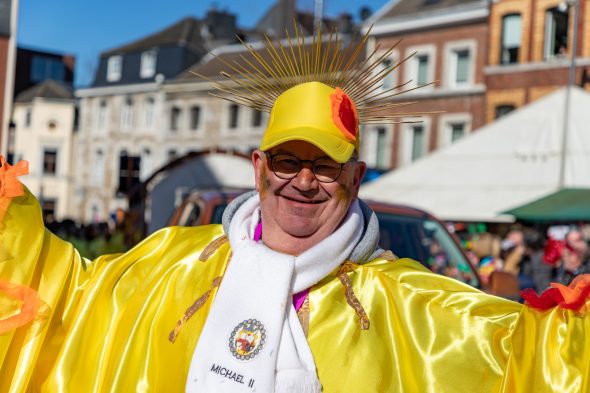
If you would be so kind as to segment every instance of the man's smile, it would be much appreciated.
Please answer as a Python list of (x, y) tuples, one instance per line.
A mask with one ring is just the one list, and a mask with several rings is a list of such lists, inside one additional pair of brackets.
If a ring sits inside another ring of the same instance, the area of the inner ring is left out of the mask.
[(283, 195), (279, 195), (283, 198), (293, 202), (304, 204), (318, 204), (323, 203), (327, 200), (310, 200), (302, 198), (292, 197), (287, 196)]

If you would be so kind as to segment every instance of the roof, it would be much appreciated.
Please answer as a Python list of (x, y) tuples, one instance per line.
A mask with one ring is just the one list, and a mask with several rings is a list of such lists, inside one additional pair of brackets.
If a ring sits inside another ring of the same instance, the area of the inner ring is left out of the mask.
[(35, 98), (53, 99), (62, 100), (73, 100), (74, 96), (72, 87), (60, 82), (53, 80), (46, 80), (30, 88), (25, 90), (18, 94), (15, 100), (16, 103), (26, 103), (31, 102)]
[[(235, 64), (236, 61), (242, 63), (243, 61), (241, 57), (248, 53), (247, 49), (241, 44), (225, 46), (213, 51), (192, 67), (178, 76), (176, 79), (177, 82), (186, 82), (187, 79), (194, 79), (199, 78), (194, 74), (199, 74), (212, 79), (219, 78), (222, 70), (232, 74), (231, 69), (225, 64)], [(247, 44), (252, 46), (259, 55), (266, 60), (270, 60), (270, 56), (261, 42)], [(308, 49), (311, 45), (312, 39), (309, 37), (305, 37)], [(288, 41), (284, 40), (280, 43), (284, 46), (288, 45)], [(348, 42), (346, 37), (342, 37), (345, 46)], [(359, 55), (358, 61), (362, 61)], [(292, 41), (294, 45), (296, 44)]]
[(201, 34), (201, 30), (203, 22), (193, 17), (187, 17), (174, 24), (158, 32), (117, 48), (101, 53), (101, 57), (108, 57), (114, 55), (140, 51), (156, 47), (160, 47), (170, 45), (188, 46), (196, 49), (200, 49), (204, 47), (204, 40)]
[(583, 168), (590, 168), (590, 134), (586, 132), (590, 119), (590, 93), (574, 86), (571, 90), (568, 137), (568, 146), (566, 150), (563, 185), (559, 181), (560, 177), (565, 98), (567, 90), (563, 88), (487, 125), (456, 142), (408, 165), (383, 175), (374, 181), (361, 187), (360, 197), (390, 202), (411, 204), (427, 210), (444, 219), (467, 221), (509, 221), (514, 219), (504, 213), (551, 195), (562, 189), (590, 189), (590, 173)]
[(396, 4), (387, 12), (382, 17), (382, 19), (394, 17), (408, 16), (413, 14), (435, 12), (449, 8), (459, 6), (465, 6), (471, 3), (481, 3), (481, 0), (401, 0)]
[[(285, 31), (286, 29), (291, 37), (295, 37), (294, 23), (294, 19), (303, 30), (303, 35), (311, 35), (315, 30), (314, 26), (315, 20), (314, 14), (310, 12), (297, 11), (295, 8), (295, 1), (291, 0), (278, 0), (273, 5), (259, 20), (255, 26), (255, 30), (260, 33), (277, 38), (285, 38)], [(338, 23), (332, 19), (322, 18), (322, 29), (332, 31), (338, 27)]]

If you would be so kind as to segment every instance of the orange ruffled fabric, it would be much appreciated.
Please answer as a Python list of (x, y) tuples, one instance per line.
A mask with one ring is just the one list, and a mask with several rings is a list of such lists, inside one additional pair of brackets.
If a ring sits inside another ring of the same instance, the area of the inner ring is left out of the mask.
[(576, 277), (569, 286), (556, 283), (550, 283), (551, 287), (539, 295), (532, 289), (526, 289), (521, 292), (521, 296), (530, 307), (543, 311), (547, 310), (556, 306), (566, 309), (580, 312), (589, 310), (583, 310), (586, 303), (590, 298), (590, 274), (584, 274)]
[(3, 219), (10, 203), (10, 199), (15, 197), (24, 195), (24, 190), (23, 186), (17, 178), (18, 176), (22, 176), (28, 174), (29, 170), (27, 161), (21, 161), (14, 166), (7, 163), (4, 157), (0, 155), (0, 221)]
[(28, 174), (29, 170), (27, 161), (21, 161), (14, 166), (7, 163), (4, 157), (0, 155), (0, 197), (14, 197), (24, 195), (24, 190), (22, 185), (16, 177)]
[(39, 310), (43, 303), (40, 298), (38, 293), (32, 288), (22, 285), (0, 280), (0, 296), (4, 295), (17, 300), (21, 302), (20, 313), (6, 317), (0, 319), (0, 335), (4, 334), (29, 323), (37, 316)]

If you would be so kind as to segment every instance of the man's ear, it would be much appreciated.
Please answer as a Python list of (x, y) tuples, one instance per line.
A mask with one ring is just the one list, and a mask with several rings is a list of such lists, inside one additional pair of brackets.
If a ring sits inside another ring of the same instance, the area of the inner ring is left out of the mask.
[(259, 193), (261, 189), (261, 177), (264, 172), (261, 166), (265, 165), (265, 156), (264, 158), (265, 153), (259, 150), (255, 150), (252, 154), (252, 162), (255, 175), (255, 183), (256, 189)]
[(353, 182), (353, 188), (356, 196), (358, 193), (361, 183), (366, 171), (366, 163), (363, 161), (359, 161), (354, 164), (355, 166)]

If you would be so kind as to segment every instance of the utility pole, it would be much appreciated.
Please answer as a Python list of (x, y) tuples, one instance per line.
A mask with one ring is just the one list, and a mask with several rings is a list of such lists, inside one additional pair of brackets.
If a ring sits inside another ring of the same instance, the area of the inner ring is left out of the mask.
[(565, 183), (565, 174), (567, 146), (569, 129), (569, 121), (571, 93), (572, 87), (575, 82), (576, 70), (576, 62), (578, 30), (578, 22), (579, 0), (567, 0), (568, 6), (572, 10), (571, 15), (573, 22), (573, 29), (572, 46), (570, 51), (570, 61), (564, 108), (564, 114), (562, 136), (561, 146), (560, 167), (558, 185), (560, 189), (564, 187)]

